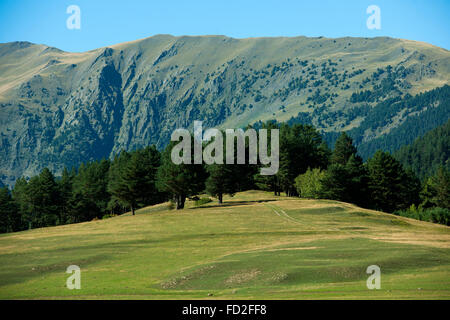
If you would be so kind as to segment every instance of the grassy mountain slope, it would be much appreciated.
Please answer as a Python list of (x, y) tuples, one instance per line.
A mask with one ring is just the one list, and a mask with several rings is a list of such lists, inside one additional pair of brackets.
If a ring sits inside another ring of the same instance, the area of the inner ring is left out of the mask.
[[(122, 149), (132, 149), (154, 143), (161, 147), (165, 145), (174, 128), (191, 126), (194, 120), (203, 120), (206, 126), (236, 127), (267, 119), (287, 120), (301, 112), (306, 113), (311, 117), (311, 123), (326, 132), (348, 130), (359, 126), (366, 116), (366, 110), (382, 101), (415, 94), (448, 84), (450, 77), (450, 55), (447, 50), (418, 42), (387, 38), (265, 38), (235, 39), (222, 36), (182, 37), (160, 35), (81, 53), (70, 53), (42, 45), (20, 42), (0, 44), (0, 179), (9, 183), (22, 174), (31, 176), (45, 166), (55, 171), (87, 160), (108, 157)], [(399, 124), (394, 121), (390, 127), (368, 133), (371, 140)]]
[[(135, 216), (125, 215), (104, 220), (0, 235), (0, 298), (79, 298), (188, 299), (192, 298), (231, 299), (305, 299), (309, 298), (370, 299), (450, 298), (450, 232), (448, 227), (409, 219), (364, 209), (348, 204), (334, 201), (276, 197), (264, 192), (248, 191), (227, 199), (223, 206), (217, 206), (215, 202), (199, 207), (192, 207), (192, 202), (181, 212), (168, 211), (166, 204), (140, 209)], [(81, 267), (81, 290), (68, 290), (65, 286), (68, 275), (64, 271), (72, 263)], [(381, 290), (367, 290), (366, 267), (377, 264), (381, 269)]]
[[(360, 126), (349, 131), (355, 142), (358, 146), (358, 151), (362, 157), (366, 159), (371, 156), (379, 149), (386, 151), (393, 152), (421, 137), (429, 131), (446, 123), (450, 118), (450, 86), (446, 86), (434, 89), (425, 93), (402, 99), (389, 99), (376, 105), (368, 114)], [(440, 157), (433, 160), (438, 164), (445, 164)]]

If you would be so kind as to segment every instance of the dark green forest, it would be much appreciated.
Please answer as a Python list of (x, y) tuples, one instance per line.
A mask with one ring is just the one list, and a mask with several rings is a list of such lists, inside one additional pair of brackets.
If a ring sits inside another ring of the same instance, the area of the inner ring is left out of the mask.
[(434, 129), (425, 134), (423, 137), (418, 138), (411, 144), (407, 146), (404, 146), (394, 153), (394, 157), (400, 161), (405, 167), (411, 168), (418, 177), (423, 180), (437, 172), (438, 168), (442, 165), (448, 170), (450, 170), (450, 119), (445, 124)]
[[(406, 148), (399, 150), (394, 157), (388, 152), (378, 151), (364, 162), (349, 133), (340, 133), (331, 151), (319, 131), (310, 125), (267, 122), (256, 125), (262, 128), (280, 130), (280, 166), (277, 174), (270, 176), (259, 175), (261, 164), (251, 165), (203, 165), (174, 164), (169, 158), (175, 143), (171, 143), (161, 152), (152, 146), (130, 152), (123, 151), (112, 160), (105, 159), (83, 163), (77, 168), (66, 168), (58, 178), (46, 167), (40, 174), (27, 179), (23, 177), (17, 180), (12, 191), (5, 187), (0, 188), (0, 232), (9, 232), (106, 218), (130, 211), (134, 214), (136, 209), (153, 204), (171, 201), (177, 209), (183, 209), (187, 198), (197, 200), (197, 195), (205, 192), (222, 202), (223, 195), (251, 189), (262, 189), (286, 196), (338, 200), (356, 204), (363, 207), (449, 225), (450, 218), (450, 174), (448, 166), (448, 124), (429, 133)], [(246, 141), (246, 159), (250, 147)], [(422, 153), (425, 157), (418, 157), (416, 153)], [(447, 158), (444, 162), (443, 153)]]
[[(345, 117), (349, 122), (360, 116), (365, 117), (359, 126), (348, 131), (348, 135), (352, 137), (355, 144), (358, 148), (358, 154), (365, 160), (372, 156), (378, 150), (388, 151), (392, 153), (404, 146), (409, 144), (429, 131), (437, 127), (445, 124), (450, 117), (450, 86), (446, 85), (414, 96), (409, 95), (390, 97), (376, 104), (372, 107), (364, 102), (354, 105), (343, 113), (343, 111), (323, 113), (319, 108), (312, 113), (302, 112), (288, 120), (289, 124), (299, 123), (310, 124), (319, 115), (326, 122), (333, 118)], [(322, 132), (327, 145), (333, 146), (340, 133), (332, 131)], [(391, 128), (388, 132), (372, 139), (367, 139), (367, 133), (374, 135), (380, 128)], [(399, 123), (394, 123), (396, 118)]]

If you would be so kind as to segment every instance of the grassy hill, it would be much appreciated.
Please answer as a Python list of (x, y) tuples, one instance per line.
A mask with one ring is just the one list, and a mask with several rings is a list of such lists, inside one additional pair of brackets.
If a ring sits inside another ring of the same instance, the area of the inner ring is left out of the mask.
[[(407, 105), (398, 105), (388, 122), (369, 126), (365, 119), (385, 115), (383, 106), (377, 107), (382, 102), (400, 99), (449, 84), (450, 66), (450, 54), (448, 50), (420, 42), (382, 37), (372, 38), (323, 38), (292, 37), (235, 39), (223, 36), (183, 36), (157, 35), (152, 37), (80, 53), (65, 52), (55, 48), (26, 42), (0, 43), (0, 180), (9, 185), (22, 175), (33, 176), (45, 166), (58, 173), (65, 166), (77, 166), (82, 162), (112, 156), (122, 149), (131, 150), (152, 144), (163, 147), (175, 128), (192, 126), (194, 120), (203, 120), (205, 126), (238, 127), (261, 120), (275, 119), (285, 121), (300, 115), (323, 132), (335, 132), (357, 128), (363, 123), (364, 131), (359, 135), (367, 142), (389, 132), (403, 123), (411, 116), (418, 116), (424, 111), (434, 109), (435, 105), (421, 104), (412, 112)], [(447, 117), (440, 111), (436, 117)]]
[[(350, 204), (333, 201), (277, 197), (265, 192), (247, 191), (230, 198), (220, 207), (215, 201), (196, 208), (191, 201), (186, 209), (179, 211), (169, 211), (167, 203), (141, 209), (133, 216), (127, 214), (109, 219), (0, 235), (0, 298), (141, 299), (311, 299), (360, 299), (450, 299), (450, 231), (448, 227), (409, 219), (360, 208)], [(69, 290), (65, 287), (67, 267), (73, 264), (81, 267), (81, 290)], [(378, 265), (381, 269), (381, 290), (368, 290), (366, 268), (370, 265)]]

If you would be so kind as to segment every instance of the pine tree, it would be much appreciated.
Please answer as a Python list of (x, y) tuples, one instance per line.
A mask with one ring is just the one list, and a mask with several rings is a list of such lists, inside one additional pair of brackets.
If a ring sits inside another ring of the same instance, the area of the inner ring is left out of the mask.
[(364, 206), (368, 204), (367, 197), (367, 189), (368, 179), (366, 170), (363, 163), (362, 158), (357, 155), (357, 150), (352, 140), (344, 131), (338, 138), (335, 144), (335, 148), (331, 154), (330, 159), (330, 165), (321, 180), (322, 186), (322, 197), (332, 199), (353, 203)]
[(33, 176), (28, 182), (23, 178), (18, 179), (12, 193), (15, 202), (20, 213), (21, 221), (21, 228), (29, 228), (27, 229), (55, 225), (61, 222), (58, 217), (60, 202), (60, 196), (58, 186), (52, 173), (48, 168), (44, 168), (38, 176)]
[(70, 210), (69, 206), (69, 202), (72, 195), (73, 184), (73, 180), (76, 174), (73, 169), (71, 173), (65, 166), (62, 173), (61, 179), (57, 181), (59, 192), (60, 198), (59, 219), (61, 224), (66, 224), (69, 220), (69, 214)]
[(16, 205), (13, 200), (9, 191), (8, 187), (1, 187), (0, 190), (0, 233), (16, 231), (19, 229), (20, 219)]
[(373, 157), (367, 161), (367, 165), (369, 176), (369, 189), (371, 196), (372, 204), (376, 209), (388, 212), (393, 212), (397, 210), (405, 209), (411, 205), (411, 201), (418, 198), (418, 181), (411, 173), (407, 173), (403, 168), (400, 163), (387, 152), (377, 151)]
[(347, 162), (345, 168), (347, 172), (347, 179), (348, 179), (346, 192), (348, 196), (348, 202), (354, 203), (361, 206), (366, 207), (369, 205), (368, 183), (369, 181), (368, 174), (361, 157), (357, 156), (354, 152), (350, 157)]
[(30, 218), (31, 214), (27, 191), (28, 187), (28, 182), (24, 177), (20, 177), (22, 178), (17, 179), (12, 192), (12, 197), (17, 208), (20, 219), (18, 230), (22, 230), (31, 228), (30, 223)]
[(115, 160), (111, 166), (109, 178), (108, 191), (114, 196), (129, 206), (134, 216), (135, 209), (143, 205), (147, 205), (157, 203), (161, 197), (156, 188), (156, 173), (160, 163), (160, 154), (154, 146), (135, 151), (130, 154), (124, 152), (118, 157)]
[(356, 155), (357, 151), (356, 147), (353, 144), (353, 140), (343, 131), (336, 141), (333, 152), (331, 156), (330, 162), (333, 164), (340, 164), (345, 166), (352, 155)]
[(106, 213), (111, 196), (107, 190), (108, 174), (110, 163), (108, 160), (102, 159), (104, 160), (90, 162), (81, 164), (76, 175), (73, 180), (73, 190), (70, 202), (70, 222), (76, 222), (92, 220), (94, 218), (100, 218)]
[[(280, 139), (279, 144), (280, 148), (279, 161), (279, 168), (278, 173), (274, 176), (262, 177), (256, 177), (257, 184), (266, 188), (273, 188), (276, 194), (283, 190), (287, 196), (293, 196), (297, 195), (297, 190), (295, 186), (295, 178), (299, 175), (305, 173), (308, 168), (325, 168), (328, 162), (329, 151), (327, 146), (323, 143), (321, 134), (313, 127), (309, 125), (297, 124), (290, 126), (283, 124), (280, 127)], [(265, 182), (261, 184), (261, 180)]]
[(422, 207), (430, 207), (435, 206), (450, 209), (450, 171), (445, 168), (446, 167), (440, 166), (435, 175), (429, 178), (425, 184), (423, 189), (421, 193), (422, 199)]
[(37, 201), (35, 204), (37, 211), (37, 222), (39, 227), (45, 226), (56, 225), (60, 222), (58, 216), (58, 211), (60, 204), (60, 196), (57, 183), (56, 184), (55, 178), (51, 171), (47, 168), (44, 168), (41, 172), (39, 176), (38, 187), (38, 191), (36, 195)]
[(39, 176), (32, 176), (28, 182), (25, 191), (25, 199), (28, 209), (24, 217), (28, 226), (28, 229), (36, 228), (41, 226), (40, 223), (40, 192), (41, 189)]
[[(176, 203), (176, 209), (183, 209), (186, 198), (194, 195), (204, 190), (206, 177), (206, 172), (202, 164), (190, 164), (173, 164), (171, 157), (171, 151), (175, 144), (174, 142), (171, 142), (162, 153), (161, 161), (161, 165), (158, 169), (157, 174), (157, 186), (158, 190), (169, 193)], [(194, 146), (192, 142), (190, 146)]]
[(351, 196), (349, 193), (349, 181), (348, 172), (345, 166), (338, 163), (334, 163), (329, 166), (326, 171), (324, 175), (320, 181), (321, 185), (321, 198), (350, 202)]
[(352, 139), (343, 131), (338, 138), (330, 158), (330, 164), (322, 180), (322, 185), (323, 197), (357, 204), (363, 206), (368, 206), (367, 192), (368, 180), (367, 173), (363, 163), (362, 158), (357, 155), (357, 150), (353, 143)]
[(224, 194), (234, 195), (238, 190), (238, 178), (236, 174), (237, 173), (235, 169), (237, 169), (239, 165), (227, 164), (214, 164), (206, 166), (206, 169), (209, 175), (206, 181), (206, 189), (207, 193), (213, 196), (218, 198), (219, 205), (222, 203)]
[[(254, 179), (255, 184), (259, 189), (267, 191), (273, 191), (275, 195), (280, 195), (281, 190), (280, 173), (273, 175), (261, 175), (256, 171), (253, 176), (253, 181)], [(267, 137), (268, 141), (271, 141), (271, 129), (280, 129), (280, 125), (274, 121), (266, 121), (268, 122), (262, 123), (261, 128), (267, 130)], [(272, 145), (268, 144), (267, 148), (268, 153), (271, 153), (271, 146)], [(259, 168), (263, 167), (260, 163)], [(280, 149), (280, 158), (282, 153)]]
[[(252, 178), (256, 171), (257, 167), (256, 165), (245, 164), (237, 164), (238, 156), (237, 140), (236, 138), (233, 145), (234, 147), (233, 153), (234, 155), (233, 164), (226, 163), (226, 153), (231, 151), (226, 149), (226, 141), (223, 139), (223, 147), (225, 151), (221, 160), (223, 164), (218, 164), (216, 163), (205, 166), (208, 174), (209, 175), (205, 183), (207, 193), (214, 197), (217, 197), (220, 205), (223, 201), (223, 195), (226, 194), (233, 196), (238, 191), (246, 187), (253, 186)], [(249, 159), (249, 140), (245, 138), (244, 153), (245, 159)], [(225, 136), (225, 132), (221, 132), (222, 136)], [(215, 156), (215, 151), (213, 151), (212, 156)]]

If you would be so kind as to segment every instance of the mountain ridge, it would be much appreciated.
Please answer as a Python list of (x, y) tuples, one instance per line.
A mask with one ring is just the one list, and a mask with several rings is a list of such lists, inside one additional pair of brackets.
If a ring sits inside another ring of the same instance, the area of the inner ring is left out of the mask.
[[(152, 37), (113, 45), (79, 53), (66, 52), (53, 47), (25, 42), (12, 42), (0, 45), (0, 151), (2, 158), (0, 165), (1, 180), (8, 183), (22, 175), (30, 176), (46, 166), (58, 173), (64, 166), (72, 166), (91, 159), (113, 156), (122, 149), (130, 150), (150, 144), (164, 147), (172, 130), (178, 127), (190, 127), (194, 120), (203, 120), (206, 126), (239, 127), (260, 120), (277, 119), (283, 122), (302, 111), (311, 115), (311, 123), (326, 133), (356, 128), (365, 116), (349, 117), (348, 110), (373, 106), (383, 100), (431, 90), (449, 83), (450, 67), (450, 53), (445, 49), (419, 42), (382, 37), (370, 38), (281, 37), (236, 39), (223, 36), (181, 36), (157, 35)], [(359, 95), (368, 91), (373, 92), (373, 102), (358, 101)]]

